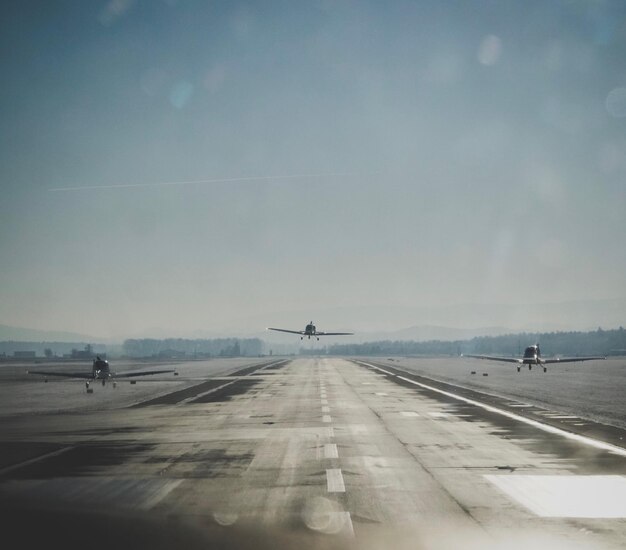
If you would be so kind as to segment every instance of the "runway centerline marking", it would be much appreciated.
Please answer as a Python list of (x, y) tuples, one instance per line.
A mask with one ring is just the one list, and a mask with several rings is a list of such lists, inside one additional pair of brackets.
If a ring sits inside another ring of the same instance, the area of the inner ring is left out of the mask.
[(345, 486), (343, 477), (341, 469), (336, 468), (334, 469), (326, 469), (327, 483), (327, 492), (345, 492)]
[(324, 416), (323, 414), (322, 420), (324, 423), (328, 423), (332, 422), (332, 419), (330, 415), (326, 414)]
[(338, 458), (338, 452), (337, 445), (333, 443), (329, 443), (331, 444), (325, 444), (324, 447), (324, 458), (330, 459), (334, 458)]
[(330, 407), (326, 406), (322, 406), (322, 408), (321, 408), (323, 413), (330, 413)]

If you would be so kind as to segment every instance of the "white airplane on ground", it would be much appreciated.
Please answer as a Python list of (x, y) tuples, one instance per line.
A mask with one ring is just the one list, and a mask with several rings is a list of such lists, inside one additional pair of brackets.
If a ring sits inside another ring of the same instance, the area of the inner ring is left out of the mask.
[(355, 333), (339, 332), (318, 332), (315, 326), (312, 321), (308, 324), (307, 324), (304, 331), (297, 331), (285, 329), (268, 327), (267, 331), (268, 330), (278, 331), (283, 332), (297, 334), (301, 335), (301, 341), (305, 336), (309, 338), (314, 337), (319, 341), (319, 336), (329, 336), (348, 335), (352, 335)]
[(519, 372), (522, 365), (527, 365), (530, 371), (533, 365), (542, 366), (545, 373), (547, 371), (547, 364), (583, 361), (596, 360), (602, 360), (607, 358), (603, 356), (589, 357), (553, 358), (545, 359), (541, 357), (539, 345), (535, 344), (527, 347), (522, 358), (502, 357), (479, 355), (463, 354), (462, 356), (467, 357), (506, 362), (517, 363), (517, 371)]
[(103, 360), (98, 356), (93, 361), (91, 372), (69, 371), (27, 371), (31, 374), (36, 374), (40, 375), (87, 379), (86, 384), (87, 389), (89, 389), (90, 382), (96, 380), (102, 380), (103, 387), (107, 380), (113, 379), (126, 378), (167, 373), (176, 372), (172, 369), (144, 371), (131, 371), (120, 373), (111, 372), (108, 360)]

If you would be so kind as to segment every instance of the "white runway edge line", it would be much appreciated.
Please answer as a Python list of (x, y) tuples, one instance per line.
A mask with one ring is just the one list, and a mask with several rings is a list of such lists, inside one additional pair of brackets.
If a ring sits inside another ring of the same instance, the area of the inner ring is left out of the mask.
[(373, 365), (365, 363), (360, 364), (377, 369), (407, 382), (441, 394), (466, 403), (471, 404), (501, 415), (530, 425), (547, 432), (559, 435), (578, 442), (625, 457), (626, 457), (626, 449), (576, 434), (554, 427), (548, 425), (480, 402), (415, 381), (408, 378), (390, 373)]
[(345, 486), (343, 478), (341, 469), (336, 468), (334, 469), (326, 469), (327, 483), (327, 488), (328, 492), (345, 492)]

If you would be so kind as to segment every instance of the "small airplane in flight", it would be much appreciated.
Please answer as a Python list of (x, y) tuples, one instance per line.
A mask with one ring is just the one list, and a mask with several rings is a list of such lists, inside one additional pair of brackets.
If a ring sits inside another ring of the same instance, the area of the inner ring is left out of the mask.
[(583, 361), (596, 360), (602, 360), (607, 358), (603, 356), (584, 357), (556, 358), (545, 359), (541, 357), (540, 346), (537, 344), (526, 347), (522, 358), (502, 357), (479, 355), (463, 354), (462, 356), (467, 357), (506, 362), (517, 363), (517, 370), (519, 373), (522, 365), (527, 365), (530, 371), (533, 365), (542, 366), (544, 371), (547, 372), (547, 364)]
[(285, 329), (268, 327), (267, 331), (268, 330), (278, 331), (283, 332), (297, 334), (301, 335), (301, 341), (305, 336), (309, 339), (312, 337), (316, 338), (319, 342), (319, 336), (329, 336), (348, 335), (352, 335), (355, 333), (339, 332), (318, 332), (312, 320), (309, 324), (307, 324), (304, 331), (297, 331)]
[(77, 371), (27, 371), (31, 374), (72, 378), (78, 378), (87, 379), (86, 384), (87, 391), (92, 381), (101, 380), (103, 387), (107, 380), (168, 373), (175, 372), (173, 369), (144, 371), (131, 371), (120, 373), (111, 372), (108, 361), (97, 356), (93, 361), (91, 372)]

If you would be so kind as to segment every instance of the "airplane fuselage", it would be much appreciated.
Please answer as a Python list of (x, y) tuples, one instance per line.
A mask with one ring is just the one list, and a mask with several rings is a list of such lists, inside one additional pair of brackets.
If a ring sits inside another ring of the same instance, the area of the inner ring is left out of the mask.
[(522, 360), (523, 364), (531, 366), (536, 365), (542, 365), (543, 363), (542, 359), (541, 359), (539, 347), (536, 345), (532, 345), (525, 349), (524, 355)]
[(108, 361), (98, 358), (93, 361), (92, 372), (92, 376), (94, 380), (102, 380), (104, 386), (105, 381), (112, 377)]

